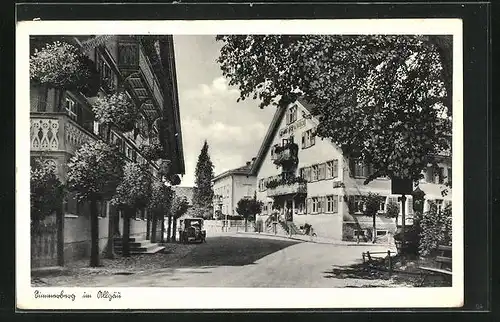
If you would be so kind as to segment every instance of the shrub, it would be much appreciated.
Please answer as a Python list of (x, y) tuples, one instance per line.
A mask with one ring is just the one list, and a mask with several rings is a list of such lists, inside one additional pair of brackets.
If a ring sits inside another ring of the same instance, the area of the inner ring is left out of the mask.
[(92, 109), (98, 121), (104, 124), (113, 124), (119, 128), (122, 132), (128, 132), (134, 129), (135, 124), (139, 117), (139, 110), (129, 96), (124, 91), (106, 96), (97, 98), (92, 107)]
[(92, 76), (92, 72), (89, 67), (88, 58), (76, 47), (67, 43), (57, 41), (51, 44), (47, 44), (43, 49), (35, 49), (34, 53), (30, 58), (30, 79), (37, 83), (49, 86), (49, 87), (71, 89), (76, 88), (81, 89), (87, 86), (87, 82)]
[(60, 207), (65, 194), (65, 187), (57, 177), (55, 171), (54, 167), (40, 159), (33, 159), (30, 169), (30, 194), (31, 216), (31, 220), (33, 224), (37, 224), (44, 220), (46, 216), (50, 215)]
[(397, 218), (399, 214), (400, 207), (399, 207), (398, 203), (394, 202), (395, 201), (391, 201), (387, 204), (386, 209), (386, 217), (391, 218)]
[(78, 199), (82, 201), (92, 199), (90, 198), (105, 199), (111, 197), (115, 192), (118, 185), (123, 175), (123, 168), (124, 160), (120, 157), (118, 148), (109, 145), (102, 141), (95, 141), (83, 145), (70, 160), (68, 164), (68, 185), (71, 191), (75, 191)]
[(439, 245), (452, 245), (452, 209), (451, 205), (447, 205), (443, 210), (439, 210), (435, 203), (430, 203), (430, 211), (424, 212), (419, 220), (419, 225), (421, 230), (420, 235), (420, 245), (419, 247), (421, 256), (433, 256), (436, 250)]

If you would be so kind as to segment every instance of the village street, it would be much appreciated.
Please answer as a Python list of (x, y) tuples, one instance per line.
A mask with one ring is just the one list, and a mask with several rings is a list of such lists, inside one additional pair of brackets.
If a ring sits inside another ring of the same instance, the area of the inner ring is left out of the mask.
[(277, 237), (237, 234), (220, 234), (207, 237), (207, 242), (202, 244), (180, 245), (183, 255), (171, 257), (167, 254), (143, 255), (141, 262), (154, 261), (164, 261), (164, 267), (135, 272), (131, 275), (111, 274), (94, 276), (81, 281), (64, 278), (47, 279), (49, 286), (69, 284), (73, 286), (140, 287), (353, 287), (396, 286), (393, 281), (385, 277), (353, 274), (343, 271), (351, 265), (361, 262), (361, 251), (387, 251), (387, 246), (362, 245), (339, 245), (305, 242)]

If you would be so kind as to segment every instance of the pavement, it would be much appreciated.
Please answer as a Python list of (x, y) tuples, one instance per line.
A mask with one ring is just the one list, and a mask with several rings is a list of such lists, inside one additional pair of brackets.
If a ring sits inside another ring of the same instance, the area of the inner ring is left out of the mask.
[[(61, 281), (46, 279), (48, 286), (74, 286), (141, 287), (358, 287), (395, 286), (388, 277), (382, 279), (355, 273), (348, 268), (362, 262), (361, 254), (365, 249), (346, 244), (321, 243), (252, 233), (221, 233), (208, 236), (206, 243), (189, 245), (188, 250), (182, 256), (170, 261), (162, 254), (149, 255), (151, 261), (161, 261), (163, 268), (145, 271), (138, 270), (132, 275), (118, 275), (94, 276), (77, 282), (67, 278)], [(369, 252), (388, 251), (387, 246), (370, 244)]]

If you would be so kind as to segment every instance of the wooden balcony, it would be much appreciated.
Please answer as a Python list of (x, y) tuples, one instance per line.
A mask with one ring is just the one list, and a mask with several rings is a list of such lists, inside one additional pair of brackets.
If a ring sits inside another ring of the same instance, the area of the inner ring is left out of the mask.
[(282, 196), (286, 195), (301, 194), (307, 194), (307, 183), (303, 182), (295, 182), (297, 183), (289, 184), (283, 184), (273, 188), (268, 188), (267, 191), (267, 196), (270, 197)]
[(51, 151), (66, 152), (73, 154), (81, 146), (85, 143), (91, 141), (96, 140), (97, 136), (84, 128), (64, 113), (42, 113), (32, 112), (30, 115), (30, 151)]
[(154, 120), (159, 116), (158, 112), (163, 103), (163, 97), (158, 80), (152, 70), (152, 67), (141, 43), (136, 39), (124, 37), (118, 41), (118, 67), (130, 86), (131, 86), (137, 97), (142, 103), (142, 107), (150, 119)]

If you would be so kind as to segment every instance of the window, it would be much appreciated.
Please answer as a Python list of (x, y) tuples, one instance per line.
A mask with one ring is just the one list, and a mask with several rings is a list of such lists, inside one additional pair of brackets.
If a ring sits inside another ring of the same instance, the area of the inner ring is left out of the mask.
[(362, 213), (364, 210), (364, 204), (361, 196), (352, 196), (351, 199), (352, 197), (351, 201), (353, 209), (352, 208), (353, 213)]
[(329, 213), (337, 213), (338, 211), (338, 196), (336, 195), (330, 195), (326, 197), (326, 212)]
[(326, 179), (326, 163), (323, 163), (318, 165), (318, 180), (322, 180)]
[(312, 174), (311, 181), (317, 181), (319, 178), (319, 166), (317, 165), (313, 165), (312, 168)]
[(76, 121), (78, 120), (78, 107), (76, 102), (72, 99), (68, 97), (66, 97), (65, 100), (65, 109), (67, 113), (70, 118)]
[(364, 237), (365, 235), (365, 231), (363, 230), (355, 230), (354, 233), (354, 237)]
[(319, 198), (317, 197), (313, 197), (312, 199), (311, 197), (312, 203), (312, 211), (310, 212), (314, 213), (318, 213), (319, 211)]
[(297, 205), (297, 210), (298, 214), (304, 214), (305, 212), (305, 204), (304, 200), (300, 200), (302, 201), (298, 201), (296, 207)]
[(301, 177), (307, 181), (308, 182), (312, 181), (311, 180), (311, 169), (310, 167), (306, 167), (301, 169)]
[(99, 217), (105, 218), (107, 216), (108, 202), (98, 201), (97, 204), (98, 209), (99, 213)]
[(380, 202), (379, 212), (385, 212), (386, 197), (382, 197), (382, 200)]
[(385, 230), (377, 230), (376, 233), (377, 236), (383, 236), (387, 235), (387, 231)]
[(362, 178), (367, 177), (374, 174), (374, 170), (372, 166), (361, 160), (357, 160), (355, 159), (350, 161), (351, 165), (351, 170), (354, 175), (354, 177), (358, 177)]
[(338, 176), (338, 160), (331, 160), (333, 161), (328, 161), (326, 164), (326, 179), (335, 178), (339, 177)]
[(294, 105), (287, 110), (286, 117), (286, 123), (289, 124), (290, 124), (296, 121), (297, 119), (297, 107), (298, 106)]
[(304, 149), (313, 146), (315, 143), (315, 134), (313, 131), (313, 129), (309, 129), (309, 130), (303, 132), (302, 135), (302, 148)]
[(113, 73), (111, 68), (107, 62), (99, 55), (98, 56), (98, 68), (103, 87), (107, 90), (114, 90), (116, 86), (116, 81), (114, 73)]

